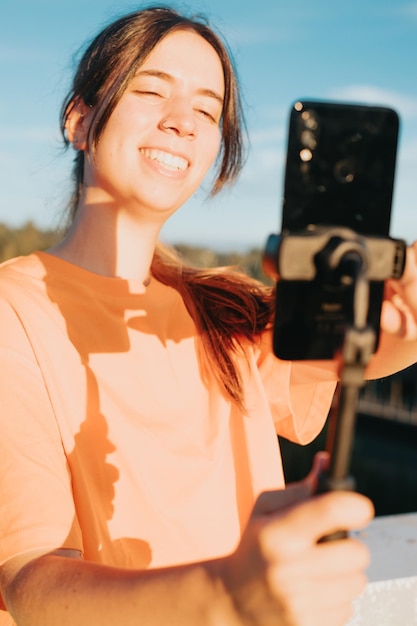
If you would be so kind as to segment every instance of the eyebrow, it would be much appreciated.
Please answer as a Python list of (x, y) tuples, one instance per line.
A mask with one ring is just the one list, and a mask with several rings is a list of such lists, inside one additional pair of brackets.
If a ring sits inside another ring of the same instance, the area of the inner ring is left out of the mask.
[[(149, 69), (150, 70), (139, 70), (135, 75), (136, 77), (145, 75), (149, 76), (153, 76), (169, 82), (173, 82), (174, 78), (172, 75), (162, 71)], [(219, 102), (222, 106), (224, 103), (224, 98), (217, 92), (209, 88), (202, 88), (198, 89), (198, 94), (212, 98)]]

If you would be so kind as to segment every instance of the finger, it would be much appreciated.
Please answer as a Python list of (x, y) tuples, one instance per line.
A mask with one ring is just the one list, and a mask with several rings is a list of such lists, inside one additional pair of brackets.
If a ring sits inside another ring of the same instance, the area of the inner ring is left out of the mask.
[(298, 585), (296, 581), (291, 581), (293, 586), (276, 587), (276, 594), (272, 586), (272, 595), (280, 600), (281, 603), (288, 602), (296, 613), (307, 606), (309, 607), (311, 611), (322, 612), (330, 611), (346, 604), (351, 603), (353, 599), (365, 591), (368, 581), (366, 575), (362, 572), (358, 572), (345, 576), (337, 577), (327, 580), (325, 585), (321, 583), (317, 584), (313, 577), (309, 580), (298, 578)]
[[(301, 558), (294, 558), (284, 563), (280, 562), (268, 570), (268, 581), (271, 592), (288, 611), (300, 618), (296, 623), (307, 623), (301, 619), (303, 610), (309, 607), (309, 615), (313, 615), (317, 620), (316, 624), (323, 624), (318, 617), (330, 613), (337, 613), (349, 607), (353, 599), (360, 595), (365, 590), (368, 581), (365, 570), (369, 563), (369, 552), (367, 548), (355, 540), (346, 540), (338, 545), (313, 548)], [(338, 623), (334, 621), (328, 623), (333, 624)]]
[(313, 571), (316, 567), (316, 577), (318, 581), (329, 576), (343, 576), (350, 572), (360, 571), (364, 571), (369, 567), (371, 560), (371, 556), (370, 549), (364, 543), (353, 537), (349, 537), (343, 540), (335, 542), (326, 542), (317, 544), (317, 549), (320, 556), (320, 568), (317, 572), (317, 562), (310, 555), (310, 561), (307, 565)]
[(366, 587), (366, 579), (359, 577), (357, 579), (347, 583), (342, 581), (337, 584), (330, 583), (326, 589), (321, 588), (312, 590), (311, 594), (307, 594), (299, 599), (287, 613), (291, 615), (291, 624), (302, 624), (306, 626), (345, 626), (353, 612), (353, 601), (362, 594)]
[[(357, 539), (350, 537), (342, 541), (316, 544), (302, 554), (294, 557), (286, 561), (285, 566), (281, 560), (276, 566), (272, 566), (272, 571), (277, 572), (274, 581), (277, 585), (285, 584), (285, 581), (297, 580), (297, 585), (302, 585), (301, 580), (314, 581), (315, 584), (324, 585), (331, 579), (335, 579), (359, 572), (364, 572), (370, 565), (370, 551), (368, 547)], [(299, 573), (302, 572), (302, 579)]]
[(326, 451), (320, 451), (314, 456), (312, 469), (308, 475), (303, 482), (309, 485), (311, 489), (311, 494), (316, 492), (318, 483), (321, 475), (328, 470), (330, 461), (330, 454)]
[(305, 626), (346, 626), (353, 614), (353, 607), (351, 602), (345, 606), (332, 611), (326, 611), (325, 614), (316, 615), (312, 615), (310, 623), (308, 625), (305, 621)]
[(384, 301), (381, 316), (381, 326), (386, 332), (410, 339), (417, 338), (417, 241), (407, 248), (406, 262), (404, 272), (400, 279), (396, 280), (391, 279), (386, 281), (384, 293)]
[(381, 317), (381, 328), (388, 333), (394, 335), (398, 335), (402, 332), (403, 324), (403, 320), (401, 314), (391, 301), (387, 300), (382, 304)]
[(391, 334), (410, 340), (417, 339), (417, 323), (414, 314), (408, 305), (404, 301), (402, 297), (395, 293), (389, 301), (384, 301), (381, 314), (381, 326), (383, 330)]
[(413, 244), (409, 245), (406, 252), (406, 261), (404, 271), (402, 276), (399, 280), (400, 284), (406, 284), (411, 281), (414, 281), (417, 277), (417, 240)]
[(322, 537), (340, 530), (350, 530), (362, 528), (367, 525), (372, 518), (374, 513), (373, 505), (369, 499), (359, 493), (336, 491), (316, 496), (289, 508), (275, 515), (261, 530), (260, 540), (263, 552), (266, 558), (271, 560), (278, 558), (290, 558), (309, 549), (313, 545)]

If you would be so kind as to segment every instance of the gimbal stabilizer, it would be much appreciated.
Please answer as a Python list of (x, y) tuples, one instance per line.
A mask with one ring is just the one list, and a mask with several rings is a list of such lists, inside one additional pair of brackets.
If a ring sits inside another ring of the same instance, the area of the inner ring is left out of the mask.
[[(359, 392), (365, 381), (364, 373), (370, 358), (375, 350), (377, 329), (370, 327), (367, 321), (369, 302), (369, 281), (383, 281), (389, 278), (400, 278), (404, 270), (406, 251), (405, 241), (395, 239), (363, 236), (347, 228), (341, 227), (314, 226), (304, 231), (271, 235), (267, 242), (263, 260), (263, 267), (266, 274), (275, 280), (294, 281), (311, 281), (319, 278), (336, 280), (353, 286), (353, 320), (346, 326), (341, 353), (333, 355), (340, 361), (339, 378), (339, 395), (330, 415), (327, 442), (327, 448), (330, 453), (330, 468), (322, 478), (318, 491), (349, 490), (354, 489), (354, 482), (349, 471)], [(345, 533), (341, 532), (329, 538), (344, 537)]]

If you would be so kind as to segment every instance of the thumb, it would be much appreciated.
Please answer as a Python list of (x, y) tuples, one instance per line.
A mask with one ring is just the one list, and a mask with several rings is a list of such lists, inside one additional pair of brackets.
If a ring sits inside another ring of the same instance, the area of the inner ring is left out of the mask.
[(273, 513), (303, 501), (312, 496), (316, 490), (320, 474), (324, 472), (328, 467), (329, 461), (329, 453), (322, 451), (315, 455), (312, 468), (307, 477), (300, 481), (287, 485), (285, 489), (280, 490), (263, 492), (258, 498), (255, 504), (253, 511), (253, 515), (267, 515)]
[(308, 485), (310, 489), (311, 494), (315, 493), (317, 490), (318, 483), (321, 475), (329, 468), (330, 456), (328, 452), (324, 451), (320, 451), (314, 456), (312, 468), (306, 478), (302, 482)]
[(311, 494), (311, 490), (309, 485), (303, 482), (294, 483), (281, 490), (262, 492), (255, 503), (252, 515), (265, 515), (272, 514), (307, 499)]

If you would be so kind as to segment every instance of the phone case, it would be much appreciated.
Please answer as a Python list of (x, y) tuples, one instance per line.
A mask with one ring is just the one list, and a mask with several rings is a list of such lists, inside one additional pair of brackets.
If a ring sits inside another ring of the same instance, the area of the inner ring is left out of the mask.
[[(398, 114), (390, 108), (346, 103), (310, 101), (297, 101), (293, 106), (290, 115), (282, 217), (282, 233), (286, 235), (297, 233), (313, 233), (318, 229), (344, 227), (360, 235), (374, 237), (388, 237), (393, 193), (399, 124)], [(346, 329), (352, 323), (354, 285), (323, 268), (323, 257), (317, 254), (315, 278), (307, 280), (278, 280), (276, 292), (276, 312), (274, 326), (274, 352), (279, 358), (293, 360), (332, 359), (342, 347)], [(384, 281), (371, 281), (367, 321), (378, 337)], [(301, 242), (298, 255), (307, 253)]]

